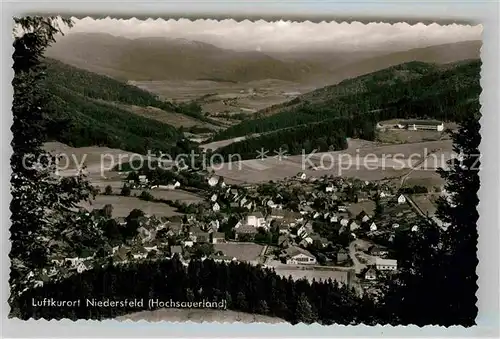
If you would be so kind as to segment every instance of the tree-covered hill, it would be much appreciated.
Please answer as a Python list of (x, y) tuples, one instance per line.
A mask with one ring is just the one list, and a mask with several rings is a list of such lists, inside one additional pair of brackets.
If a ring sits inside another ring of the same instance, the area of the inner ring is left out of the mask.
[(161, 101), (148, 92), (113, 79), (76, 68), (51, 59), (45, 59), (46, 75), (44, 81), (45, 89), (51, 97), (47, 119), (47, 129), (49, 139), (56, 140), (77, 147), (94, 145), (105, 146), (143, 153), (149, 149), (176, 152), (181, 151), (184, 146), (180, 147), (183, 135), (173, 126), (140, 116), (110, 103), (116, 103), (146, 107), (155, 107), (165, 110), (165, 114), (174, 111), (179, 111), (179, 108), (170, 103)]
[(301, 152), (337, 150), (342, 149), (346, 143), (341, 138), (352, 137), (374, 140), (377, 122), (390, 119), (427, 118), (459, 122), (473, 110), (478, 109), (480, 91), (480, 61), (468, 61), (449, 65), (439, 66), (416, 62), (400, 65), (369, 75), (346, 81), (338, 85), (326, 87), (301, 96), (288, 108), (274, 115), (246, 121), (221, 132), (215, 136), (213, 140), (222, 140), (255, 133), (262, 135), (231, 144), (218, 150), (223, 155), (240, 154), (244, 160), (255, 157), (255, 151), (263, 148), (269, 150), (281, 148), (287, 150), (289, 154), (301, 154)]
[(351, 117), (369, 113), (376, 118), (421, 118), (428, 117), (450, 121), (460, 120), (461, 106), (465, 105), (472, 100), (478, 99), (480, 91), (480, 60), (473, 60), (440, 66), (421, 62), (412, 62), (392, 67), (366, 75), (344, 81), (337, 85), (328, 86), (303, 95), (279, 107), (272, 108), (278, 113), (266, 117), (266, 111), (259, 112), (260, 117), (243, 122), (217, 134), (213, 140), (222, 140), (250, 134), (267, 132), (330, 119), (340, 117)]

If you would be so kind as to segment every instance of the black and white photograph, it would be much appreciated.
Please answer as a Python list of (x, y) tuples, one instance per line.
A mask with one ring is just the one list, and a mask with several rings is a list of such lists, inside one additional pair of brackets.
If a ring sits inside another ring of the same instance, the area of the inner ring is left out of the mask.
[(460, 24), (311, 21), (156, 18), (83, 17), (30, 15), (13, 17), (12, 44), (13, 91), (11, 136), (9, 317), (24, 320), (45, 319), (194, 322), (344, 325), (404, 325), (475, 326), (477, 317), (478, 211), (481, 163), (481, 54), (483, 25)]

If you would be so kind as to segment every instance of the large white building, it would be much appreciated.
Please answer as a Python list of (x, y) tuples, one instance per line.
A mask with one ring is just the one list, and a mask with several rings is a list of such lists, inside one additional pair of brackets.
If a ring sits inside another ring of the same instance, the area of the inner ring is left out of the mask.
[(293, 265), (302, 264), (313, 265), (317, 263), (317, 261), (314, 255), (313, 255), (308, 251), (299, 247), (293, 246), (294, 247), (289, 247), (286, 251), (287, 258), (286, 259), (286, 264), (295, 264)]
[(409, 130), (431, 130), (442, 131), (444, 130), (444, 126), (443, 122), (439, 121), (431, 120), (403, 120), (405, 121), (400, 121), (398, 125), (399, 128), (406, 128)]
[(375, 263), (376, 269), (380, 271), (393, 271), (397, 270), (397, 260), (391, 259), (386, 259), (378, 258), (377, 256)]
[(256, 228), (262, 227), (266, 227), (267, 226), (263, 214), (260, 212), (252, 212), (254, 213), (250, 213), (247, 217), (247, 225), (250, 225)]

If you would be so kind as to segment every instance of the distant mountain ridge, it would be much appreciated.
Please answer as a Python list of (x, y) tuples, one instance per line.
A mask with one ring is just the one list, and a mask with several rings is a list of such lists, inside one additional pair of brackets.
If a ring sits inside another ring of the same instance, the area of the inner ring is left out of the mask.
[(316, 50), (308, 52), (267, 53), (258, 51), (237, 51), (221, 48), (208, 43), (178, 38), (158, 37), (130, 39), (102, 33), (72, 33), (58, 39), (46, 52), (47, 56), (77, 67), (123, 80), (178, 80), (217, 79), (240, 82), (267, 79), (276, 79), (292, 81), (317, 83), (319, 87), (340, 82), (345, 79), (383, 69), (394, 65), (411, 61), (418, 61), (436, 63), (445, 63), (468, 59), (479, 58), (481, 41), (470, 41), (425, 47), (403, 51), (390, 50), (386, 51), (336, 51), (332, 46), (325, 46), (325, 50)]
[(321, 71), (306, 62), (295, 61), (291, 62), (281, 61), (259, 51), (242, 52), (224, 49), (202, 42), (183, 39), (153, 38), (147, 38), (129, 39), (100, 33), (86, 34), (74, 33), (60, 38), (47, 50), (46, 56), (62, 61), (71, 65), (95, 72), (126, 80), (151, 80), (217, 78), (235, 81), (248, 81), (271, 78), (289, 80), (298, 80), (310, 73)]

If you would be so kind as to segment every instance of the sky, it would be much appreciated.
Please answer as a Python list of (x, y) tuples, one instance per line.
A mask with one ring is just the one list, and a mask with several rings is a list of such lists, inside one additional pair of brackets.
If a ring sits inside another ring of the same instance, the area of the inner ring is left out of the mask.
[(349, 23), (325, 22), (318, 23), (281, 21), (269, 22), (261, 20), (253, 22), (247, 20), (239, 22), (232, 20), (196, 20), (192, 21), (187, 19), (171, 20), (156, 19), (140, 20), (134, 18), (126, 20), (106, 18), (96, 20), (89, 17), (80, 19), (73, 18), (74, 27), (66, 33), (99, 32), (131, 38), (148, 37), (159, 37), (180, 38), (205, 42), (213, 44), (219, 47), (240, 50), (279, 51), (283, 50), (312, 49), (322, 49), (326, 46), (333, 46), (337, 49), (348, 50), (362, 46), (366, 49), (382, 49), (388, 45), (399, 45), (402, 49), (419, 47), (470, 40), (481, 40), (482, 26), (460, 25), (455, 24), (447, 25), (441, 25), (435, 24), (425, 25), (421, 23), (413, 25), (402, 23), (391, 24), (385, 23), (375, 23), (365, 24), (358, 22)]

